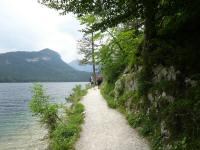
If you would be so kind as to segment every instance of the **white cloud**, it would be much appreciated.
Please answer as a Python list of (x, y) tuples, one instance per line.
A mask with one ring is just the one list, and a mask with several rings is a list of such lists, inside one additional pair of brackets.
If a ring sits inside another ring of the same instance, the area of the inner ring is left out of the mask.
[(78, 31), (81, 27), (78, 22), (72, 14), (69, 14), (65, 16), (60, 16), (58, 12), (50, 9), (38, 3), (37, 4), (37, 0), (2, 0), (0, 3), (0, 25), (1, 23), (0, 32), (0, 52), (14, 51), (19, 50), (24, 50), (28, 51), (39, 50), (45, 48), (49, 48), (54, 50), (60, 53), (63, 59), (68, 62), (78, 57), (77, 50), (77, 40), (81, 38), (81, 34)]

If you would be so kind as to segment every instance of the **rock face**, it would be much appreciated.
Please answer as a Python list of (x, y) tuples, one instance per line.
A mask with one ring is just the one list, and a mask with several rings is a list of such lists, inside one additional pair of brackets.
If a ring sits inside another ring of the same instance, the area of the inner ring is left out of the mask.
[[(172, 66), (168, 67), (161, 66), (163, 65), (158, 65), (157, 67), (153, 68), (153, 75), (151, 85), (153, 88), (147, 92), (147, 96), (146, 97), (150, 104), (146, 112), (148, 116), (149, 112), (153, 111), (159, 115), (160, 109), (166, 105), (170, 105), (169, 104), (174, 102), (175, 100), (175, 96), (171, 94), (174, 92), (167, 88), (167, 87), (170, 82), (170, 87), (177, 79), (177, 75), (179, 75), (181, 71), (175, 70), (176, 69)], [(142, 67), (136, 67), (138, 68), (134, 71), (130, 71), (125, 73), (116, 81), (114, 91), (115, 101), (119, 100), (121, 96), (126, 94), (127, 93), (136, 93), (138, 92), (139, 84), (139, 74), (142, 70)], [(160, 124), (160, 131), (164, 142), (168, 140), (170, 136), (170, 132), (166, 125), (165, 118), (159, 118), (161, 123)], [(134, 99), (134, 97), (129, 97), (131, 98), (127, 98), (125, 105), (126, 108), (128, 112), (138, 111), (137, 110), (137, 108), (133, 108), (132, 99)], [(196, 84), (192, 81), (188, 80), (186, 82), (191, 85), (195, 85)], [(140, 101), (141, 105), (144, 99), (143, 99), (141, 96)]]
[(126, 73), (128, 74), (124, 74), (116, 81), (115, 85), (114, 94), (115, 92), (115, 97), (116, 99), (119, 98), (120, 95), (123, 94), (124, 91), (128, 92), (131, 91), (136, 91), (138, 87), (137, 84), (137, 79), (135, 73)]
[(177, 72), (173, 66), (169, 67), (168, 68), (161, 65), (159, 65), (153, 69), (154, 77), (154, 82), (158, 82), (164, 79), (169, 81), (173, 80), (171, 81), (175, 81), (176, 79), (177, 74), (181, 72), (178, 71)]
[[(187, 132), (187, 136), (190, 136), (190, 134), (198, 134), (199, 125), (195, 126), (199, 119), (198, 115), (200, 111), (199, 112), (200, 82), (196, 76), (192, 76), (188, 77), (183, 75), (180, 70), (176, 70), (174, 66), (168, 66), (158, 65), (151, 68), (151, 74), (144, 75), (144, 68), (140, 66), (135, 66), (133, 70), (125, 69), (124, 73), (121, 75), (115, 83), (114, 92), (114, 98), (117, 103), (124, 106), (127, 112), (130, 113), (137, 114), (142, 112), (145, 116), (153, 118), (158, 125), (159, 134), (161, 138), (162, 143), (165, 145), (164, 149), (173, 149), (172, 145), (168, 144), (177, 134), (181, 135), (183, 132)], [(184, 141), (184, 137), (182, 140)]]

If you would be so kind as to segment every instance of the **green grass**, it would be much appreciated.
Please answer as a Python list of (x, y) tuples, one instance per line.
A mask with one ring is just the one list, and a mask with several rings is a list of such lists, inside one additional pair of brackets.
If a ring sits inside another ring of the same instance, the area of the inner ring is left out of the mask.
[(73, 107), (74, 108), (70, 108), (67, 112), (67, 119), (66, 124), (59, 124), (56, 129), (53, 133), (52, 140), (52, 144), (51, 142), (52, 148), (54, 150), (73, 150), (76, 142), (79, 137), (81, 129), (81, 125), (84, 121), (84, 113), (83, 115), (84, 110), (84, 106), (80, 103), (76, 103)]
[[(126, 116), (127, 120), (131, 127), (136, 129), (140, 135), (148, 139), (150, 145), (152, 150), (163, 150), (168, 149), (173, 150), (196, 150), (200, 149), (200, 138), (198, 137), (194, 138), (194, 137), (187, 136), (187, 134), (182, 133), (181, 135), (177, 136), (175, 136), (179, 134), (175, 134), (172, 139), (169, 139), (166, 144), (165, 142), (164, 144), (163, 139), (161, 132), (161, 125), (157, 117), (159, 116), (155, 116), (155, 113), (151, 112), (148, 116), (145, 112), (141, 111), (137, 111), (127, 112), (126, 109), (126, 101), (128, 98), (132, 98), (132, 102), (133, 108), (138, 105), (139, 99), (140, 99), (138, 93), (132, 93), (132, 94), (125, 92), (118, 99), (114, 99), (114, 92), (113, 94), (114, 85), (109, 85), (108, 83), (104, 83), (101, 89), (101, 92), (103, 96), (107, 102), (109, 107), (117, 109), (119, 111)], [(161, 111), (163, 111), (163, 112), (167, 111), (168, 112), (166, 116), (169, 116), (170, 119), (173, 119), (173, 115), (175, 117), (176, 112), (180, 112), (184, 113), (189, 111), (183, 111), (189, 109), (191, 113), (192, 110), (190, 106), (191, 101), (183, 100), (176, 100), (176, 102), (174, 102), (172, 106), (170, 105)], [(175, 121), (173, 120), (169, 120), (172, 125)], [(184, 124), (188, 123), (188, 124), (192, 122), (193, 121), (187, 121), (189, 122), (184, 122)], [(197, 112), (200, 109), (196, 109)], [(174, 129), (173, 125), (171, 129)], [(167, 144), (169, 146), (167, 149)], [(195, 104), (198, 106), (198, 103)], [(186, 120), (185, 117), (184, 120)]]
[(104, 83), (101, 88), (101, 93), (107, 102), (107, 103), (109, 107), (114, 109), (117, 108), (117, 104), (113, 97), (113, 86), (110, 85), (106, 83)]
[(52, 138), (51, 146), (53, 150), (74, 150), (74, 146), (80, 135), (81, 127), (81, 126), (84, 121), (84, 116), (83, 111), (84, 113), (84, 107), (80, 102), (81, 98), (87, 93), (87, 88), (83, 89), (82, 90), (80, 85), (74, 88), (72, 94), (67, 98), (72, 104), (70, 108), (66, 108), (66, 117), (67, 117), (64, 124), (62, 123), (59, 124), (53, 133)]

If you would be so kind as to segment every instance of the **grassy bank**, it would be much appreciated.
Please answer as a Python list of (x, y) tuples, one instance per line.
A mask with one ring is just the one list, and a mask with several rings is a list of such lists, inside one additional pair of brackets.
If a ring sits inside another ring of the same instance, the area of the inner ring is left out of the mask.
[[(68, 98), (66, 98), (67, 102), (70, 102), (70, 106), (66, 106), (55, 104), (50, 103), (49, 100), (49, 96), (45, 95), (42, 85), (38, 84), (36, 84), (33, 88), (33, 97), (30, 103), (30, 107), (34, 115), (35, 115), (40, 118), (40, 122), (44, 125), (45, 125), (49, 132), (49, 149), (58, 150), (73, 150), (74, 148), (75, 143), (79, 137), (81, 129), (81, 124), (83, 123), (84, 119), (84, 107), (80, 102), (81, 98), (87, 93), (87, 88), (83, 89), (82, 89), (80, 85), (79, 85), (74, 88), (73, 88), (72, 92)], [(58, 112), (59, 111), (61, 111), (65, 113), (60, 116)]]
[[(131, 127), (137, 129), (139, 134), (144, 137), (147, 137), (147, 136), (150, 131), (152, 127), (153, 129), (153, 125), (149, 123), (147, 125), (144, 120), (145, 120), (145, 116), (144, 116), (138, 112), (138, 115), (131, 113), (127, 112), (125, 107), (122, 103), (123, 100), (122, 99), (120, 100), (117, 99), (116, 101), (114, 98), (114, 86), (110, 84), (106, 83), (104, 83), (101, 89), (101, 93), (107, 102), (108, 106), (112, 108), (116, 109), (123, 114), (124, 114), (128, 122)], [(153, 149), (153, 138), (150, 138), (149, 136), (148, 140), (151, 142), (151, 146)], [(157, 141), (157, 144), (159, 144), (159, 141)]]
[(132, 99), (131, 106), (133, 109), (137, 104), (137, 99), (139, 99), (138, 95), (135, 93), (127, 93), (123, 94), (117, 99), (114, 98), (114, 86), (110, 84), (106, 83), (104, 83), (101, 89), (101, 92), (103, 96), (106, 100), (109, 107), (116, 109), (121, 112), (125, 115), (131, 127), (136, 129), (141, 136), (145, 137), (149, 142), (152, 150), (163, 150), (167, 149), (174, 150), (186, 150), (187, 148), (187, 140), (184, 136), (179, 138), (180, 140), (169, 141), (170, 144), (163, 143), (161, 134), (160, 125), (150, 117), (145, 114), (144, 112), (140, 111), (132, 111), (128, 110), (126, 105), (125, 104), (126, 101), (131, 98)]

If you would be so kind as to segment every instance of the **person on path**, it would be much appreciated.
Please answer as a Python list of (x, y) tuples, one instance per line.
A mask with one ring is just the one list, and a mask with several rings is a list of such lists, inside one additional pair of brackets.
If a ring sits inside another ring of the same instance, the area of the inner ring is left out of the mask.
[(93, 76), (90, 76), (90, 81), (92, 87), (94, 83), (94, 80)]
[(98, 88), (99, 89), (101, 84), (103, 81), (103, 77), (102, 76), (98, 76), (97, 78), (97, 82)]

